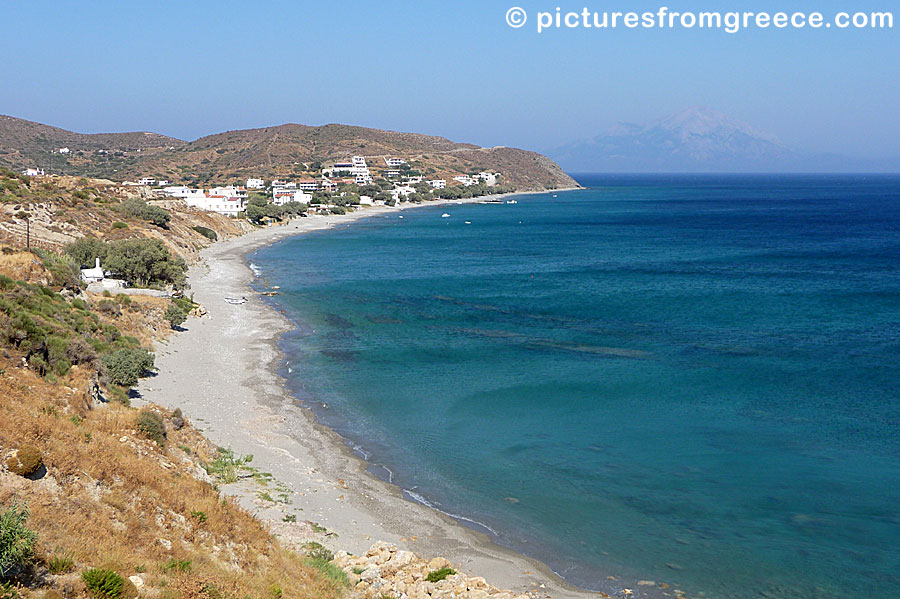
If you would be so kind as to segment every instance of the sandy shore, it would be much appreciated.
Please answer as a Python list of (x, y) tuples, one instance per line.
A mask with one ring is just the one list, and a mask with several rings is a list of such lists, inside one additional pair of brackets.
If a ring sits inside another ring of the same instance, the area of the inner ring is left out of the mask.
[[(489, 583), (502, 588), (564, 598), (597, 596), (569, 586), (542, 564), (492, 543), (488, 536), (472, 530), (431, 509), (403, 498), (397, 488), (366, 473), (367, 464), (356, 456), (336, 433), (318, 423), (311, 410), (301, 406), (288, 392), (276, 371), (285, 361), (275, 341), (293, 326), (248, 287), (253, 277), (244, 257), (252, 250), (281, 238), (398, 210), (390, 208), (368, 208), (349, 215), (297, 219), (287, 225), (261, 229), (241, 237), (217, 243), (202, 252), (200, 261), (189, 270), (189, 282), (196, 301), (209, 310), (206, 317), (188, 319), (185, 332), (174, 335), (157, 349), (158, 376), (143, 381), (139, 390), (144, 400), (183, 411), (215, 444), (232, 447), (236, 453), (254, 455), (252, 464), (289, 488), (290, 505), (260, 500), (251, 480), (228, 486), (225, 491), (240, 497), (242, 504), (262, 518), (277, 523), (276, 530), (289, 536), (306, 532), (333, 549), (362, 554), (376, 541), (387, 541), (425, 557), (444, 556), (468, 574), (485, 577)], [(249, 301), (238, 306), (225, 303), (224, 296), (247, 297)], [(297, 517), (298, 525), (281, 524), (285, 515)], [(327, 534), (303, 522), (314, 522), (328, 530)]]

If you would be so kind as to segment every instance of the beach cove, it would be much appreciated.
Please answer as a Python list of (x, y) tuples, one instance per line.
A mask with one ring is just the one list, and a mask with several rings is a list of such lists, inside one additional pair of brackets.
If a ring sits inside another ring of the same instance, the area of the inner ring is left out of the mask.
[[(178, 407), (217, 445), (230, 448), (238, 455), (253, 455), (253, 466), (272, 474), (281, 486), (289, 489), (290, 505), (260, 501), (257, 488), (243, 481), (223, 488), (224, 492), (240, 497), (242, 505), (270, 524), (274, 531), (294, 545), (316, 539), (332, 549), (363, 555), (377, 541), (389, 542), (426, 558), (442, 556), (467, 574), (484, 577), (493, 586), (536, 595), (568, 598), (597, 596), (566, 584), (542, 564), (492, 543), (487, 535), (474, 531), (435, 510), (403, 498), (399, 489), (367, 473), (368, 464), (358, 457), (336, 433), (318, 423), (313, 413), (295, 401), (276, 372), (285, 361), (275, 342), (293, 326), (249, 286), (255, 278), (245, 259), (248, 253), (287, 237), (349, 224), (361, 218), (400, 213), (399, 208), (368, 208), (346, 215), (297, 219), (285, 225), (260, 229), (243, 236), (215, 243), (201, 253), (201, 260), (188, 271), (192, 295), (209, 313), (186, 323), (187, 331), (172, 337), (156, 349), (158, 374), (140, 385), (141, 400), (174, 409)], [(315, 522), (313, 529), (283, 522), (285, 516), (292, 516), (299, 522)], [(245, 304), (226, 304), (225, 298), (248, 298)]]

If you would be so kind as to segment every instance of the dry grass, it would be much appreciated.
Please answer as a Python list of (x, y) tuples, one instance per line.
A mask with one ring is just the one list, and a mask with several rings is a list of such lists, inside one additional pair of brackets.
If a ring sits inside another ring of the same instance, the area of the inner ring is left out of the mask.
[[(140, 572), (151, 592), (160, 591), (160, 597), (270, 599), (273, 584), (281, 588), (286, 598), (335, 597), (341, 592), (301, 562), (301, 558), (278, 545), (261, 523), (229, 499), (224, 499), (212, 486), (195, 478), (198, 459), (211, 458), (215, 449), (190, 425), (177, 432), (170, 424), (164, 448), (140, 436), (134, 427), (135, 410), (116, 404), (88, 410), (78, 388), (50, 384), (27, 370), (9, 367), (0, 379), (0, 453), (28, 443), (40, 449), (48, 474), (37, 482), (0, 471), (0, 504), (27, 503), (31, 511), (29, 526), (39, 534), (40, 552), (48, 561), (52, 553), (72, 556), (79, 572), (90, 567), (108, 567), (127, 577)], [(165, 567), (172, 559), (189, 567)], [(83, 588), (74, 583), (75, 591), (83, 595)], [(205, 520), (191, 515), (203, 511)], [(190, 447), (190, 456), (179, 447)]]

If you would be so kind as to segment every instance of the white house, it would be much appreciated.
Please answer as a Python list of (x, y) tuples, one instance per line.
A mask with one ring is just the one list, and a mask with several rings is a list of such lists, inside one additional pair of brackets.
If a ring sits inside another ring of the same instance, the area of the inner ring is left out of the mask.
[(236, 216), (246, 209), (248, 196), (245, 188), (231, 186), (214, 188), (207, 191), (199, 190), (192, 190), (190, 194), (183, 198), (187, 205), (204, 210), (211, 211), (230, 216)]
[(67, 147), (63, 147), (58, 149), (58, 153), (61, 154), (66, 154), (70, 153), (70, 149)]
[(39, 168), (28, 168), (21, 172), (27, 176), (31, 177), (38, 176), (43, 176), (45, 173), (43, 169)]
[(415, 193), (415, 189), (410, 186), (398, 186), (390, 191), (390, 193), (393, 199), (399, 202), (405, 200), (409, 194)]
[(332, 177), (339, 176), (343, 174), (354, 174), (354, 169), (353, 164), (349, 162), (334, 163), (331, 167), (323, 169), (322, 172), (323, 176)]
[(183, 185), (178, 186), (170, 186), (163, 188), (162, 193), (169, 197), (180, 198), (184, 198), (193, 193), (199, 193)]
[(147, 186), (151, 186), (156, 184), (156, 179), (151, 177), (143, 177), (138, 181), (138, 185)]
[(290, 202), (298, 202), (308, 204), (312, 199), (312, 195), (304, 192), (302, 189), (298, 189), (297, 183), (273, 182), (272, 191), (272, 200), (275, 205), (283, 205)]
[(316, 191), (319, 187), (319, 183), (314, 179), (301, 179), (297, 184), (298, 188), (304, 191)]
[(442, 179), (435, 179), (437, 180), (431, 180), (427, 181), (428, 185), (435, 189), (444, 189), (446, 186), (446, 180)]
[(462, 184), (467, 187), (475, 184), (477, 182), (465, 174), (461, 176), (457, 176), (452, 179)]
[(101, 268), (100, 257), (96, 257), (95, 268), (81, 269), (81, 277), (83, 282), (88, 284), (102, 281), (106, 275), (105, 271)]
[(263, 179), (257, 178), (248, 178), (246, 182), (246, 187), (249, 189), (263, 189), (265, 184)]
[(497, 184), (497, 180), (501, 173), (494, 173), (482, 172), (477, 175), (477, 179), (478, 178), (488, 186), (494, 186)]
[(399, 167), (406, 163), (406, 161), (398, 158), (384, 156), (384, 160), (387, 166), (392, 167)]
[(411, 176), (406, 178), (406, 180), (408, 184), (413, 185), (419, 183), (423, 181), (423, 177), (421, 176)]
[(169, 185), (169, 181), (167, 180), (158, 180), (156, 183), (157, 186), (165, 186)]
[(400, 170), (398, 169), (389, 169), (384, 172), (385, 177), (389, 178), (393, 178), (401, 176), (400, 175)]
[(308, 204), (312, 201), (313, 196), (300, 190), (282, 190), (277, 192), (273, 192), (273, 198), (272, 203), (279, 206), (292, 202), (296, 202)]

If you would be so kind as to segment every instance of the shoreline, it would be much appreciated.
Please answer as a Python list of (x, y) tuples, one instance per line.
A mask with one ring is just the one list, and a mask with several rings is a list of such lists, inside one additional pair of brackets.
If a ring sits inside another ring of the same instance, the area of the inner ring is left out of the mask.
[[(481, 576), (497, 587), (544, 596), (571, 598), (595, 597), (599, 594), (571, 586), (542, 562), (496, 544), (490, 536), (468, 527), (447, 514), (405, 497), (402, 489), (368, 472), (370, 465), (349, 446), (346, 439), (319, 422), (313, 410), (292, 394), (278, 372), (286, 361), (277, 341), (296, 326), (250, 286), (256, 278), (247, 261), (249, 253), (286, 237), (419, 207), (481, 202), (504, 195), (434, 203), (362, 209), (348, 215), (304, 218), (213, 244), (201, 252), (201, 261), (191, 267), (189, 277), (196, 300), (208, 310), (208, 316), (187, 321), (188, 334), (175, 335), (157, 349), (158, 376), (143, 381), (139, 389), (143, 400), (183, 410), (212, 442), (243, 455), (253, 454), (252, 465), (272, 474), (288, 492), (291, 504), (273, 503), (258, 498), (259, 487), (246, 480), (223, 487), (223, 491), (240, 499), (241, 504), (263, 520), (290, 545), (315, 540), (333, 549), (362, 554), (376, 541), (387, 541), (427, 558), (442, 556), (470, 575)], [(224, 296), (247, 296), (247, 303), (233, 306), (223, 301)], [(297, 524), (282, 522), (285, 517), (295, 516)]]

